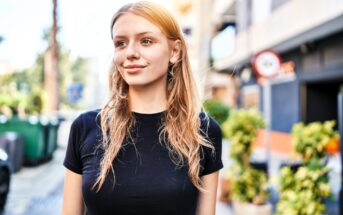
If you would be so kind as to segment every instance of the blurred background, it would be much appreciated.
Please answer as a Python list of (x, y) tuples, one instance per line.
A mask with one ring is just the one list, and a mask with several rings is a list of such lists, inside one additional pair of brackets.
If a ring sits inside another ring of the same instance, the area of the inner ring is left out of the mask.
[[(223, 149), (222, 156), (225, 168), (220, 171), (220, 181), (218, 189), (217, 214), (299, 214), (343, 214), (339, 207), (343, 203), (340, 197), (342, 180), (341, 139), (343, 128), (343, 0), (155, 0), (170, 10), (178, 20), (187, 40), (192, 69), (197, 82), (206, 111), (220, 123), (223, 134)], [(108, 99), (107, 76), (114, 49), (110, 36), (110, 22), (113, 15), (123, 4), (136, 1), (112, 0), (70, 0), (0, 0), (0, 209), (4, 215), (25, 214), (61, 214), (64, 168), (62, 164), (64, 158), (71, 122), (82, 112), (101, 107)]]

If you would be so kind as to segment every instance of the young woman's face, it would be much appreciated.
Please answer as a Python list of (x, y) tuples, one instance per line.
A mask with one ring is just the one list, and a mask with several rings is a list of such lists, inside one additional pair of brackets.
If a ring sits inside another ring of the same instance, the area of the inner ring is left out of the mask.
[(118, 18), (113, 27), (113, 37), (115, 48), (114, 61), (116, 66), (123, 78), (129, 86), (144, 86), (160, 84), (166, 85), (167, 71), (169, 62), (172, 56), (168, 40), (165, 35), (161, 32), (159, 28), (147, 20), (139, 16), (130, 13), (126, 13)]

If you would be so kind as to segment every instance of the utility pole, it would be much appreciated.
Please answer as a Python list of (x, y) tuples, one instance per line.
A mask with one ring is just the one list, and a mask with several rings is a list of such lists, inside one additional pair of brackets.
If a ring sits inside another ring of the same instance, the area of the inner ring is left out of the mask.
[(57, 0), (53, 0), (53, 24), (51, 33), (50, 37), (49, 46), (44, 58), (45, 58), (44, 69), (44, 84), (47, 95), (46, 102), (46, 112), (48, 115), (52, 115), (56, 114), (59, 108), (59, 100), (58, 81), (59, 77), (58, 64), (58, 52), (57, 33), (58, 29), (57, 20)]

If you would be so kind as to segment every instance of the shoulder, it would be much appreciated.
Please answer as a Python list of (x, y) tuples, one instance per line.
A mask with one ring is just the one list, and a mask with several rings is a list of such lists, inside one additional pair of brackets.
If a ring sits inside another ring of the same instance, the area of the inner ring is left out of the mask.
[(202, 168), (199, 176), (203, 176), (214, 172), (220, 170), (223, 166), (222, 159), (221, 161), (222, 147), (222, 134), (221, 129), (217, 121), (215, 120), (207, 114), (203, 112), (202, 111), (199, 115), (201, 120), (201, 133), (209, 142), (213, 147), (213, 148), (208, 147), (206, 146), (202, 146), (201, 149), (201, 164)]
[(94, 147), (99, 143), (100, 143), (97, 139), (99, 128), (97, 121), (99, 110), (90, 111), (84, 112), (78, 115), (73, 121), (71, 125), (69, 136), (68, 144), (65, 157), (64, 164), (67, 168), (78, 174), (82, 174), (85, 156), (91, 155), (94, 151)]
[(94, 109), (96, 110), (92, 110), (84, 112), (83, 112), (80, 114), (78, 116), (75, 120), (76, 121), (79, 123), (85, 122), (87, 121), (91, 121), (96, 119), (100, 112), (100, 109)]
[[(88, 141), (85, 140), (89, 139), (87, 140), (92, 140), (96, 139), (101, 136), (100, 121), (100, 110), (94, 110), (90, 111), (84, 112), (78, 115), (74, 120), (71, 125), (70, 132), (70, 140), (71, 144), (75, 145), (74, 148), (81, 148), (78, 146), (88, 145)], [(91, 141), (91, 145), (92, 144), (96, 141)]]
[(87, 111), (80, 114), (75, 118), (72, 124), (72, 128), (82, 130), (86, 132), (87, 130), (95, 128), (99, 126), (100, 126), (100, 117), (99, 112), (100, 114), (100, 109), (96, 109), (96, 110)]
[(206, 113), (201, 111), (199, 115), (201, 123), (200, 128), (202, 133), (203, 133), (211, 139), (220, 139), (222, 138), (222, 134), (220, 126), (218, 122)]

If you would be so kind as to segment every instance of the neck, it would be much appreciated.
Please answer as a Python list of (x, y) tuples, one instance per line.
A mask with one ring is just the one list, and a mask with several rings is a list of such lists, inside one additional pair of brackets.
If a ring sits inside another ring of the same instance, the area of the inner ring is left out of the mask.
[(145, 113), (156, 113), (164, 111), (167, 109), (167, 99), (165, 86), (161, 85), (163, 86), (158, 89), (154, 88), (150, 88), (147, 86), (130, 86), (129, 89), (129, 102), (130, 108), (132, 112)]

